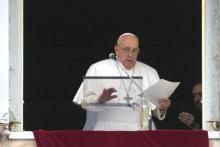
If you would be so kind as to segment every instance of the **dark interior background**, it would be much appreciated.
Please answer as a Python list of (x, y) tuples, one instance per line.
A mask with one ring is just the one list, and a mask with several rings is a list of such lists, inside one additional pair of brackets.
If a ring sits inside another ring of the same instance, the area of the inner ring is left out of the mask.
[(85, 121), (85, 111), (71, 102), (80, 84), (85, 73), (90, 65), (95, 62), (103, 59), (108, 58), (109, 53), (113, 51), (113, 47), (116, 42), (117, 37), (122, 33), (127, 32), (131, 32), (139, 36), (140, 42), (141, 52), (138, 59), (157, 69), (160, 77), (172, 81), (180, 81), (181, 85), (177, 89), (171, 97), (172, 105), (168, 111), (166, 119), (158, 124), (163, 124), (158, 128), (179, 129), (184, 129), (176, 119), (177, 115), (180, 111), (190, 111), (191, 93), (191, 87), (195, 80), (201, 78), (201, 0), (183, 0), (185, 1), (172, 0), (166, 1), (162, 0), (152, 1), (147, 0), (143, 1), (117, 0), (106, 1), (100, 0), (42, 0), (32, 1), (24, 0), (24, 129), (28, 130), (45, 129), (49, 130), (68, 129), (82, 129)]

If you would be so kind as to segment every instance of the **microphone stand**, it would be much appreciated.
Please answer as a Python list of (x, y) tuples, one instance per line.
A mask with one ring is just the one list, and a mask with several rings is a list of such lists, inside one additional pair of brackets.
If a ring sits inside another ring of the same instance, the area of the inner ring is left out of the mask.
[(152, 117), (150, 111), (151, 111), (150, 106), (149, 100), (147, 96), (146, 95), (143, 90), (129, 74), (124, 67), (120, 62), (116, 56), (114, 55), (115, 56), (110, 56), (110, 58), (114, 60), (114, 62), (115, 60), (117, 64), (120, 65), (120, 66), (129, 78), (137, 87), (143, 94), (143, 95), (145, 98), (143, 102), (143, 107), (146, 107), (146, 104), (148, 109), (149, 120), (148, 127), (149, 125), (149, 130), (152, 130), (152, 119), (151, 121)]

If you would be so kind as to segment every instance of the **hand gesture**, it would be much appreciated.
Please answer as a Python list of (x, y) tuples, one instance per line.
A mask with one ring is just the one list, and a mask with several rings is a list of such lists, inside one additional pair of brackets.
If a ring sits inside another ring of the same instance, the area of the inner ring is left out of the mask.
[(118, 91), (114, 88), (107, 88), (109, 89), (104, 89), (102, 93), (99, 97), (98, 99), (98, 103), (104, 103), (108, 101), (117, 97), (117, 95), (111, 95), (115, 92), (116, 92)]
[(193, 115), (189, 113), (183, 112), (181, 112), (178, 117), (178, 118), (180, 121), (181, 122), (189, 127), (191, 126), (194, 121), (195, 120)]

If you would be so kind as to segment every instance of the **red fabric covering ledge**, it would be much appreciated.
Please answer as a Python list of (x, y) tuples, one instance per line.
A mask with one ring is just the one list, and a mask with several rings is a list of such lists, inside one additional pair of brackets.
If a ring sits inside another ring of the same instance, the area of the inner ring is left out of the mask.
[(38, 131), (33, 131), (37, 145), (39, 147), (208, 147), (208, 135), (207, 131), (200, 130), (196, 131), (184, 130), (174, 130), (140, 131), (79, 131), (75, 130), (71, 131), (72, 130), (64, 131), (56, 131), (36, 130)]

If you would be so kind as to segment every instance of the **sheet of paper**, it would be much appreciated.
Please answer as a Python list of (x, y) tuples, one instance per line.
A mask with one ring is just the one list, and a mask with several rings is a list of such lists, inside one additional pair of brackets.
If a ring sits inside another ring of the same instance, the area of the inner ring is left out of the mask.
[[(175, 90), (178, 86), (179, 86), (180, 82), (173, 82), (162, 79), (160, 81), (148, 88), (149, 89), (144, 90), (144, 93), (148, 98), (151, 102), (157, 106), (159, 106), (159, 102), (158, 104), (160, 98), (165, 97), (170, 97), (170, 96)], [(139, 95), (139, 96), (143, 97), (143, 93), (142, 93), (140, 94)]]

